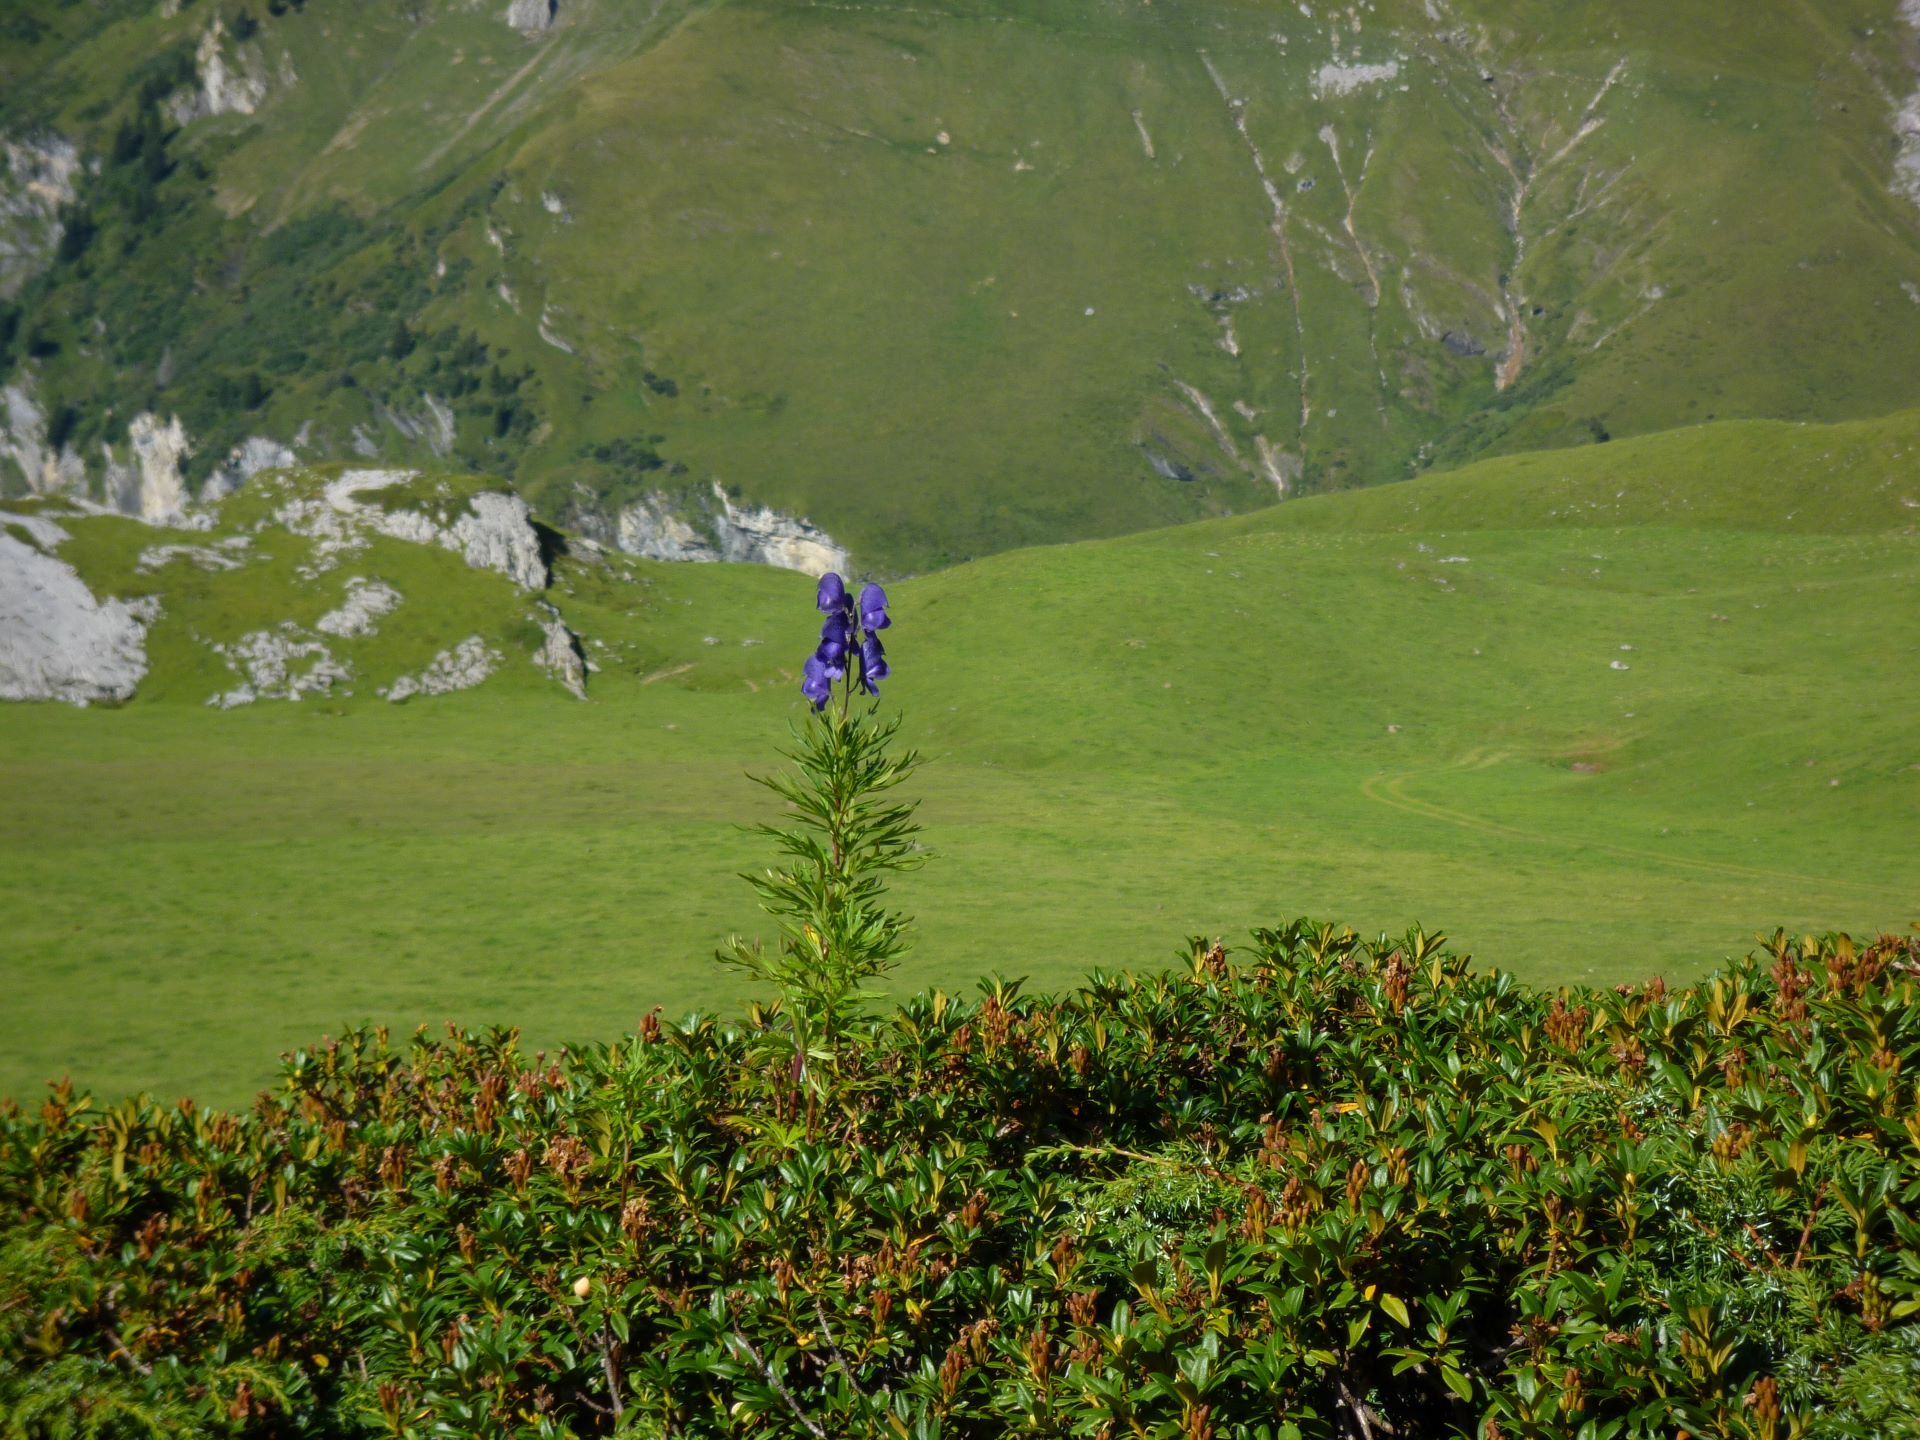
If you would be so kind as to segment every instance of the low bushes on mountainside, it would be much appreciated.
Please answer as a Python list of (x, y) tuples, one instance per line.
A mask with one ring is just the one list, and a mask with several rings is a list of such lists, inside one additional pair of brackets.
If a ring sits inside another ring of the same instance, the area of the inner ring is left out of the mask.
[(1920, 942), (1785, 936), (1694, 988), (1536, 993), (1469, 965), (1417, 929), (1397, 941), (1296, 921), (1231, 954), (1197, 940), (1183, 972), (1101, 976), (1057, 997), (989, 981), (973, 1003), (933, 993), (852, 1025), (807, 1063), (823, 1083), (808, 1089), (779, 1004), (735, 1021), (657, 1022), (612, 1047), (527, 1057), (503, 1031), (390, 1044), (365, 1030), (299, 1053), (246, 1116), (139, 1100), (100, 1106), (59, 1088), (35, 1116), (9, 1106), (0, 1136), (0, 1430), (7, 1434), (506, 1435), (1654, 1436), (1912, 1433), (1920, 1336), (1920, 1095), (1909, 1076), (1920, 1041)]

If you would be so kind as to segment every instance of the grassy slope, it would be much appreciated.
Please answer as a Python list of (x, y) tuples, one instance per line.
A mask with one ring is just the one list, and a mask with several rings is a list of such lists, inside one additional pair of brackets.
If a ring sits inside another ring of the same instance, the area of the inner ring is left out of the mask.
[[(529, 45), (485, 8), (432, 7), (417, 23), (363, 0), (264, 17), (256, 46), (299, 72), (255, 117), (201, 121), (172, 141), (165, 216), (143, 240), (102, 211), (98, 247), (32, 296), (22, 335), (46, 330), (62, 349), (36, 363), (48, 398), (112, 429), (93, 400), (184, 408), (208, 464), (240, 433), (314, 431), (340, 454), (357, 424), (399, 453), (412, 448), (379, 411), (411, 414), (456, 383), (442, 352), (388, 353), (395, 318), (426, 335), (454, 326), (487, 342), (460, 409), (459, 463), (512, 472), (554, 507), (576, 482), (604, 492), (724, 483), (820, 522), (873, 564), (899, 574), (1037, 541), (1114, 533), (1266, 504), (1273, 488), (1224, 454), (1180, 384), (1206, 395), (1246, 467), (1262, 435), (1322, 489), (1395, 476), (1420, 463), (1736, 416), (1836, 419), (1920, 404), (1910, 353), (1920, 318), (1900, 284), (1920, 284), (1920, 214), (1887, 194), (1890, 96), (1912, 80), (1887, 0), (1749, 5), (1735, 17), (1647, 0), (1597, 9), (1497, 0), (1433, 7), (1411, 0), (1305, 14), (1231, 0), (1006, 0), (941, 7), (758, 0), (653, 6), (568, 0), (550, 37)], [(51, 28), (34, 53), (0, 49), (0, 74), (18, 74), (0, 124), (112, 130), (133, 63), (204, 28), (206, 0), (171, 18), (126, 0), (90, 33), (48, 0)], [(686, 474), (639, 473), (590, 453), (605, 442), (654, 434)], [(1318, 68), (1332, 60), (1401, 66), (1393, 82), (1316, 94)], [(1511, 389), (1493, 389), (1511, 308), (1522, 313), (1527, 356)], [(241, 415), (207, 377), (259, 372), (272, 393)], [(492, 371), (515, 377), (526, 422), (503, 436)], [(1288, 209), (1283, 254), (1249, 146), (1257, 148)], [(1198, 474), (1186, 483), (1155, 476), (1143, 443)], [(677, 397), (638, 383), (647, 369), (677, 381)], [(1485, 351), (1449, 353), (1442, 329)], [(1229, 313), (1240, 354), (1220, 347)]]
[[(1917, 918), (1920, 727), (1901, 700), (1916, 680), (1920, 414), (1835, 428), (1726, 424), (1549, 456), (1516, 457), (1392, 487), (1119, 540), (1014, 553), (900, 585), (888, 696), (931, 761), (918, 784), (939, 861), (902, 886), (924, 938), (900, 982), (958, 984), (988, 968), (1062, 981), (1093, 965), (1156, 965), (1186, 931), (1234, 932), (1304, 910), (1382, 929), (1421, 919), (1534, 981), (1691, 974), (1765, 924), (1862, 928)], [(649, 1004), (722, 1006), (739, 997), (706, 957), (723, 934), (756, 924), (740, 871), (762, 852), (738, 827), (767, 813), (744, 771), (766, 768), (795, 705), (791, 668), (810, 643), (808, 581), (765, 569), (641, 565), (570, 569), (554, 595), (580, 630), (605, 642), (592, 704), (574, 704), (518, 661), (482, 691), (393, 708), (369, 697), (216, 714), (200, 707), (221, 676), (190, 670), (175, 627), (214, 604), (177, 597), (155, 640), (156, 679), (123, 710), (0, 709), (1, 911), (7, 935), (0, 1091), (20, 1092), (62, 1069), (106, 1090), (150, 1085), (232, 1100), (265, 1074), (272, 1051), (350, 1019), (516, 1021), (543, 1043), (629, 1025)], [(392, 576), (405, 594), (458, 581), (447, 633), (515, 620), (505, 583), (405, 546), (368, 564), (454, 567)], [(417, 647), (431, 612), (402, 606), (376, 643)], [(112, 536), (79, 524), (74, 556), (100, 576)]]

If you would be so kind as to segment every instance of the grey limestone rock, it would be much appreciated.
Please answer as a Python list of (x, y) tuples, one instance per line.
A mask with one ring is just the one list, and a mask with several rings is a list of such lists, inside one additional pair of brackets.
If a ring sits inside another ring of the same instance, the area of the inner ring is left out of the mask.
[(620, 550), (647, 558), (676, 561), (757, 563), (816, 575), (848, 566), (848, 553), (825, 532), (804, 519), (793, 518), (770, 508), (735, 504), (718, 481), (712, 486), (713, 509), (699, 518), (705, 529), (674, 509), (666, 495), (656, 492), (620, 510), (615, 529), (615, 543)]
[(511, 0), (504, 17), (511, 27), (525, 35), (537, 35), (543, 33), (553, 24), (557, 11), (557, 0)]
[(0, 299), (12, 298), (24, 283), (44, 268), (64, 234), (63, 210), (75, 201), (80, 165), (79, 149), (73, 141), (54, 133), (40, 133), (16, 139), (0, 138)]
[(209, 572), (231, 571), (240, 568), (246, 562), (239, 553), (251, 544), (250, 537), (237, 536), (209, 545), (173, 544), (151, 546), (142, 550), (135, 567), (137, 573), (148, 574), (180, 561), (190, 562), (198, 569)]
[[(267, 96), (268, 80), (265, 63), (257, 47), (246, 43), (229, 47), (224, 23), (217, 15), (202, 35), (196, 54), (198, 86), (178, 92), (167, 105), (174, 122), (183, 126), (199, 119), (228, 114), (253, 115)], [(283, 63), (283, 79), (290, 78), (290, 67)]]
[(545, 642), (534, 654), (534, 663), (548, 672), (578, 699), (587, 700), (587, 661), (579, 638), (548, 606), (550, 613), (539, 620), (545, 632)]
[(440, 652), (419, 675), (402, 676), (381, 692), (390, 702), (399, 702), (418, 696), (432, 696), (472, 688), (482, 683), (498, 669), (502, 656), (477, 635), (467, 638), (451, 650)]
[(301, 700), (307, 694), (323, 693), (351, 679), (351, 672), (334, 658), (327, 645), (305, 633), (291, 622), (284, 622), (276, 629), (251, 631), (230, 644), (215, 644), (212, 648), (221, 655), (242, 683), (207, 700), (210, 706), (225, 709), (263, 699)]
[[(158, 617), (158, 605), (150, 600), (130, 602), (96, 598), (72, 567), (39, 547), (66, 538), (52, 522), (23, 523), (19, 517), (0, 517), (0, 700), (59, 700), (76, 704), (130, 699), (148, 667), (144, 646), (147, 627)], [(5, 528), (11, 524), (29, 532), (37, 543), (31, 543)]]
[(203, 503), (210, 503), (231, 494), (256, 475), (268, 470), (288, 467), (296, 464), (298, 458), (293, 449), (268, 437), (252, 436), (233, 448), (225, 462), (208, 477), (199, 497)]
[(452, 518), (410, 506), (386, 509), (359, 500), (359, 494), (388, 489), (416, 478), (416, 471), (387, 469), (347, 470), (327, 485), (321, 497), (291, 499), (279, 507), (275, 517), (291, 531), (316, 540), (313, 574), (334, 568), (343, 556), (363, 550), (372, 534), (382, 534), (416, 544), (433, 545), (460, 553), (472, 567), (494, 570), (528, 591), (544, 589), (550, 576), (528, 506), (519, 497), (499, 492), (484, 492), (470, 497), (465, 510)]
[(315, 630), (343, 638), (363, 637), (377, 633), (377, 622), (398, 607), (402, 598), (399, 592), (383, 581), (354, 576), (347, 581), (347, 592), (342, 604), (315, 621)]

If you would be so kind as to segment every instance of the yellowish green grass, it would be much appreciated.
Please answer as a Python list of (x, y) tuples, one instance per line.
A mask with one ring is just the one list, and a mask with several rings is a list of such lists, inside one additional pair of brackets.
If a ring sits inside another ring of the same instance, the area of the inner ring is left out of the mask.
[[(1910, 702), (1920, 663), (1920, 540), (1909, 517), (1919, 419), (1830, 428), (1722, 426), (1473, 470), (1115, 541), (1019, 552), (898, 585), (887, 698), (928, 760), (917, 786), (937, 861), (901, 884), (922, 939), (897, 983), (959, 986), (992, 969), (1063, 984), (1093, 966), (1156, 966), (1188, 932), (1235, 933), (1304, 911), (1375, 928), (1441, 926), (1482, 959), (1543, 983), (1686, 976), (1743, 947), (1757, 926), (1868, 929), (1920, 919), (1920, 723)], [(483, 690), (392, 707), (370, 695), (220, 713), (202, 707), (224, 673), (195, 658), (181, 616), (271, 614), (273, 568), (152, 582), (203, 589), (155, 633), (156, 672), (140, 699), (119, 710), (0, 709), (1, 1092), (23, 1093), (63, 1071), (107, 1091), (151, 1087), (234, 1101), (269, 1073), (275, 1051), (356, 1019), (519, 1023), (541, 1044), (614, 1033), (649, 1008), (731, 1007), (742, 998), (709, 957), (723, 936), (757, 923), (740, 872), (763, 852), (743, 826), (767, 816), (769, 798), (744, 776), (768, 768), (800, 708), (794, 674), (812, 639), (810, 581), (765, 569), (568, 563), (554, 594), (603, 667), (581, 705), (517, 659)], [(510, 637), (524, 607), (502, 581), (398, 544), (372, 557), (410, 595), (442, 586), (443, 608), (403, 606), (381, 638), (398, 663), (477, 625)], [(97, 572), (116, 541), (75, 521)]]

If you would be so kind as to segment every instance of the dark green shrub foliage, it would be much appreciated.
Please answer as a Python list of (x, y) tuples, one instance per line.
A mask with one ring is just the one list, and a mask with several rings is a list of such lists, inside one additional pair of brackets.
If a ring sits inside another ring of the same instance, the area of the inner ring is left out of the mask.
[(1044, 998), (992, 981), (972, 1003), (926, 993), (841, 1035), (830, 1090), (803, 1090), (785, 1017), (757, 1006), (740, 1023), (656, 1021), (614, 1046), (529, 1058), (502, 1032), (389, 1044), (365, 1030), (289, 1057), (281, 1083), (244, 1116), (138, 1101), (102, 1107), (58, 1088), (39, 1110), (0, 1119), (0, 1426), (7, 1434), (1081, 1436), (1746, 1436), (1912, 1433), (1920, 1286), (1920, 1024), (1915, 940), (1772, 942), (1696, 988), (1540, 994), (1468, 966), (1422, 932), (1376, 941), (1298, 921), (1231, 955), (1200, 941), (1173, 975), (1092, 977), (1078, 992)]

